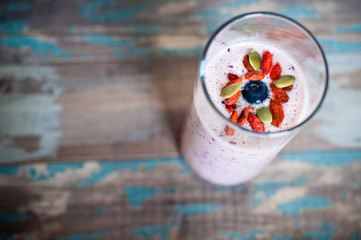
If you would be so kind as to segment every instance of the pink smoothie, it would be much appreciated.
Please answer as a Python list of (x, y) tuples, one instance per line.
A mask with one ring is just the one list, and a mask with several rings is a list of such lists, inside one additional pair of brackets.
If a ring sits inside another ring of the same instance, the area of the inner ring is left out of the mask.
[[(273, 56), (273, 63), (280, 62), (282, 69), (281, 75), (290, 75), (295, 76), (295, 82), (292, 90), (288, 92), (289, 101), (283, 105), (285, 118), (280, 127), (278, 128), (270, 124), (264, 124), (266, 133), (279, 132), (294, 127), (304, 119), (307, 95), (307, 90), (303, 80), (302, 71), (296, 62), (282, 50), (263, 42), (248, 42), (230, 46), (225, 48), (208, 61), (205, 67), (204, 76), (207, 93), (203, 90), (202, 86), (195, 87), (193, 103), (187, 121), (182, 142), (182, 148), (186, 161), (194, 172), (207, 181), (221, 185), (235, 185), (246, 181), (257, 175), (268, 162), (272, 160), (275, 156), (291, 138), (289, 134), (295, 135), (297, 131), (288, 134), (258, 134), (251, 131), (247, 131), (233, 127), (236, 131), (233, 136), (227, 136), (224, 130), (226, 123), (221, 117), (219, 111), (227, 120), (230, 114), (226, 111), (223, 99), (219, 95), (223, 86), (228, 82), (227, 74), (232, 73), (242, 76), (247, 72), (242, 63), (243, 57), (253, 49), (261, 54), (265, 51), (269, 51)], [(249, 105), (241, 96), (237, 103), (237, 110), (239, 114), (245, 106), (251, 106), (257, 109), (263, 106), (269, 106), (269, 99), (260, 104)], [(214, 109), (205, 95), (207, 94), (219, 112)], [(263, 81), (269, 86), (269, 73)], [(251, 130), (248, 121), (243, 128)], [(245, 85), (249, 80), (243, 80)], [(269, 88), (271, 98), (272, 93)]]

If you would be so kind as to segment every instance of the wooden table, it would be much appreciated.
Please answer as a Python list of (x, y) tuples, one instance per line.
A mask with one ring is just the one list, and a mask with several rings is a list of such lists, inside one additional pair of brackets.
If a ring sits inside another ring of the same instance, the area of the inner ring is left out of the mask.
[[(361, 2), (356, 0), (337, 1), (235, 0), (217, 1), (175, 0), (134, 1), (98, 0), (18, 0), (0, 2), (0, 239), (24, 239), (28, 240), (51, 239), (62, 240), (101, 239), (277, 239), (361, 239), (361, 80)], [(190, 100), (200, 52), (210, 35), (221, 23), (238, 14), (260, 10), (277, 12), (296, 19), (314, 33), (326, 52), (331, 76), (327, 98), (318, 114), (260, 175), (248, 183), (230, 188), (212, 186), (193, 176), (184, 162), (179, 151), (179, 138), (182, 125)]]

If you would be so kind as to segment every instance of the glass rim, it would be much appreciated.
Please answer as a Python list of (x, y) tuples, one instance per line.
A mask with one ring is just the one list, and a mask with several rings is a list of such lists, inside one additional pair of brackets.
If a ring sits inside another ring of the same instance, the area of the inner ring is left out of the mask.
[[(319, 110), (325, 98), (327, 92), (329, 80), (328, 66), (324, 52), (321, 46), (317, 40), (311, 32), (301, 24), (295, 20), (283, 15), (277, 13), (262, 11), (255, 12), (250, 12), (243, 14), (238, 15), (232, 18), (221, 25), (218, 28), (211, 36), (203, 49), (200, 57), (199, 66), (198, 77), (197, 82), (200, 78), (202, 85), (202, 87), (208, 101), (217, 114), (228, 124), (241, 131), (245, 131), (250, 134), (253, 134), (259, 136), (277, 136), (286, 135), (298, 129), (305, 125)], [(259, 132), (248, 129), (234, 123), (228, 118), (223, 115), (211, 100), (206, 87), (204, 79), (205, 63), (205, 58), (208, 52), (209, 47), (215, 38), (223, 29), (236, 20), (244, 18), (251, 15), (267, 15), (277, 17), (284, 20), (288, 21), (294, 24), (305, 32), (316, 45), (320, 52), (324, 63), (325, 71), (325, 85), (323, 93), (321, 98), (318, 104), (312, 113), (306, 118), (302, 121), (296, 125), (290, 128), (281, 131), (273, 132)]]

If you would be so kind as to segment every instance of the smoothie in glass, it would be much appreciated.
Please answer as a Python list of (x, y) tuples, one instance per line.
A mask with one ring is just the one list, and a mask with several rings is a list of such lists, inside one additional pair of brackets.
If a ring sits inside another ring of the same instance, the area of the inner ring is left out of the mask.
[[(220, 185), (233, 185), (245, 182), (258, 174), (268, 162), (272, 160), (278, 153), (313, 115), (321, 104), (327, 87), (327, 67), (323, 53), (315, 39), (301, 26), (291, 20), (275, 14), (267, 13), (252, 13), (237, 17), (224, 25), (217, 31), (208, 43), (202, 55), (199, 70), (199, 78), (195, 85), (192, 105), (186, 123), (182, 139), (182, 150), (187, 163), (197, 175), (209, 182)], [(262, 60), (264, 52), (268, 52), (272, 57), (271, 70), (277, 63), (282, 67), (278, 79), (271, 79), (271, 72), (266, 73), (262, 67), (250, 69), (243, 62), (244, 56), (249, 55), (253, 51), (257, 52)], [(239, 90), (240, 97), (233, 104), (228, 105), (227, 99), (220, 96), (223, 90), (235, 78), (230, 78), (229, 74), (235, 75), (242, 86)], [(283, 110), (282, 123), (269, 122), (262, 114), (258, 114), (259, 108), (267, 108), (275, 120), (279, 117), (271, 110), (271, 101), (275, 101), (275, 97)], [(295, 79), (291, 86), (281, 87), (287, 96), (287, 101), (277, 98), (277, 94), (274, 90), (275, 84), (283, 76), (291, 76)], [(240, 124), (244, 107), (252, 107), (247, 113), (257, 119), (263, 125), (261, 130), (254, 128), (254, 121), (248, 117)], [(249, 72), (257, 72), (265, 74), (261, 79), (254, 80), (247, 78)], [(250, 32), (246, 29), (256, 29), (261, 24), (267, 24), (258, 32)], [(291, 38), (279, 41), (280, 36), (286, 36), (292, 33)], [(294, 45), (298, 45), (300, 49), (291, 51)], [(232, 120), (232, 115), (236, 112), (236, 120)], [(314, 51), (311, 55), (306, 55), (309, 50)], [(271, 26), (274, 30), (266, 30)], [(305, 48), (303, 53), (298, 50)], [(255, 28), (249, 28), (253, 23)]]

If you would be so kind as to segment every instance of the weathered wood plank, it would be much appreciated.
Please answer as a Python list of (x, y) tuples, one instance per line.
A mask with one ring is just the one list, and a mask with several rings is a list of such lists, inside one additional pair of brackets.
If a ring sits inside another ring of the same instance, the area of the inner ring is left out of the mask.
[(169, 2), (164, 0), (159, 0), (146, 3), (139, 1), (132, 2), (102, 1), (31, 1), (29, 9), (17, 10), (10, 10), (8, 6), (12, 2), (6, 1), (0, 2), (0, 10), (4, 19), (0, 32), (4, 37), (0, 43), (1, 63), (39, 63), (90, 62), (105, 61), (129, 58), (139, 58), (147, 56), (190, 55), (198, 55), (212, 32), (222, 23), (231, 17), (248, 11), (263, 10), (277, 12), (298, 20), (314, 33), (326, 50), (341, 48), (351, 51), (357, 50), (360, 43), (357, 27), (361, 20), (359, 14), (361, 7), (359, 2), (351, 0), (344, 1), (341, 5), (338, 1), (319, 1), (305, 4), (301, 1), (290, 2), (284, 1), (250, 1), (246, 3), (231, 0), (215, 1), (200, 4), (194, 1)]
[[(2, 117), (3, 135), (2, 144), (3, 154), (0, 158), (3, 162), (27, 160), (77, 161), (90, 160), (124, 160), (180, 156), (178, 145), (181, 128), (188, 108), (197, 71), (198, 59), (194, 57), (183, 57), (171, 58), (164, 58), (131, 60), (105, 63), (71, 64), (19, 67), (1, 67), (2, 108), (5, 113)], [(354, 149), (360, 147), (360, 132), (351, 125), (344, 124), (343, 116), (348, 115), (349, 108), (339, 108), (338, 105), (346, 106), (352, 102), (357, 103), (359, 98), (359, 88), (341, 86), (347, 83), (353, 85), (358, 81), (353, 76), (358, 74), (359, 56), (351, 57), (355, 65), (348, 65), (349, 54), (330, 54), (329, 60), (331, 67), (331, 79), (330, 92), (322, 109), (313, 121), (285, 148), (285, 152), (306, 151), (312, 149)], [(355, 115), (350, 121), (356, 124), (361, 116)], [(341, 114), (331, 114), (336, 111)]]
[[(321, 238), (334, 239), (348, 239), (352, 236), (360, 236), (361, 205), (360, 190), (361, 152), (328, 151), (305, 155), (299, 154), (281, 154), (281, 158), (273, 162), (257, 177), (246, 184), (230, 188), (213, 186), (201, 181), (191, 174), (182, 159), (161, 159), (138, 161), (36, 164), (24, 166), (0, 166), (0, 231), (13, 239), (25, 239), (31, 236), (34, 240), (43, 239), (80, 239), (85, 238), (118, 239), (231, 239), (235, 237), (249, 239), (280, 239), (284, 238), (303, 239)], [(324, 153), (324, 161), (316, 154)]]

